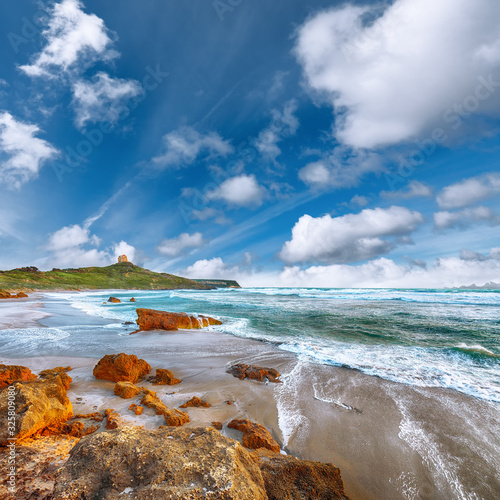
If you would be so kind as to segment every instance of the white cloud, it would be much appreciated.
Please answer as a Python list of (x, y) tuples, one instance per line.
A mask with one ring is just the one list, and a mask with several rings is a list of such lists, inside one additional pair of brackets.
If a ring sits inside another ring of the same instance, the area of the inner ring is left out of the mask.
[(461, 208), (494, 196), (500, 194), (500, 174), (489, 174), (471, 178), (455, 183), (444, 188), (437, 196), (437, 202), (440, 208), (446, 209)]
[(446, 229), (456, 227), (465, 227), (475, 222), (485, 221), (493, 225), (500, 225), (500, 216), (496, 215), (489, 207), (479, 206), (479, 207), (469, 208), (454, 212), (444, 211), (437, 212), (433, 214), (435, 229)]
[(200, 210), (192, 210), (189, 216), (193, 219), (203, 221), (208, 220), (212, 218), (215, 223), (223, 225), (231, 223), (231, 220), (226, 217), (222, 211), (211, 207), (206, 207)]
[(104, 266), (116, 263), (118, 255), (126, 254), (131, 262), (135, 257), (135, 248), (124, 241), (113, 245), (109, 249), (101, 250), (97, 248), (102, 241), (97, 236), (91, 234), (89, 228), (82, 227), (77, 225), (63, 227), (50, 235), (46, 247), (50, 252), (47, 262), (52, 266), (62, 268), (73, 267)]
[(173, 166), (178, 167), (191, 164), (202, 154), (210, 155), (210, 157), (226, 156), (233, 152), (233, 148), (228, 141), (223, 140), (218, 133), (213, 132), (203, 135), (191, 127), (182, 127), (167, 134), (163, 137), (164, 147), (164, 153), (152, 159), (154, 163), (161, 167)]
[(297, 108), (296, 100), (291, 100), (285, 104), (282, 112), (275, 109), (272, 113), (272, 121), (269, 127), (260, 132), (255, 142), (255, 146), (264, 158), (273, 161), (281, 154), (281, 150), (277, 144), (285, 138), (294, 135), (299, 127), (299, 122), (295, 115)]
[(210, 200), (214, 200), (221, 199), (232, 205), (251, 207), (257, 207), (261, 205), (267, 193), (266, 189), (258, 183), (254, 175), (247, 175), (243, 174), (226, 180), (216, 190), (208, 192), (206, 196)]
[(369, 200), (367, 197), (360, 195), (354, 195), (350, 201), (350, 204), (355, 204), (361, 207), (364, 206), (366, 206), (368, 204)]
[(112, 41), (103, 20), (93, 14), (86, 14), (83, 10), (83, 3), (78, 0), (65, 0), (55, 4), (52, 13), (47, 29), (42, 34), (47, 42), (41, 52), (35, 56), (31, 64), (20, 66), (20, 69), (30, 76), (36, 77), (41, 76), (58, 76), (61, 71), (66, 72), (75, 68), (77, 64), (87, 65), (100, 60), (111, 60), (119, 54), (110, 48)]
[(301, 180), (308, 185), (316, 189), (332, 187), (337, 188), (356, 186), (366, 174), (382, 172), (385, 168), (378, 154), (361, 150), (353, 150), (349, 148), (341, 147), (337, 147), (332, 154), (321, 159), (310, 163), (300, 170), (298, 174)]
[(201, 233), (197, 232), (192, 234), (184, 233), (180, 234), (178, 237), (170, 239), (164, 239), (157, 248), (157, 251), (161, 254), (170, 257), (175, 257), (185, 252), (186, 249), (199, 248), (206, 243)]
[(418, 181), (411, 181), (408, 185), (407, 189), (402, 190), (390, 191), (381, 191), (381, 196), (388, 198), (398, 198), (407, 199), (417, 197), (429, 197), (433, 196), (433, 192), (432, 188), (425, 184)]
[(6, 183), (12, 188), (17, 189), (24, 183), (37, 176), (44, 163), (56, 155), (58, 152), (50, 143), (34, 136), (40, 131), (39, 126), (18, 121), (9, 112), (4, 112), (0, 114), (0, 161), (0, 182)]
[(120, 111), (128, 99), (140, 95), (143, 91), (143, 87), (138, 81), (113, 78), (102, 72), (98, 72), (91, 81), (78, 80), (73, 83), (73, 103), (76, 113), (76, 123), (78, 127), (83, 128), (88, 122), (92, 123), (105, 122), (116, 123), (120, 117)]
[(409, 235), (424, 219), (420, 213), (401, 207), (394, 206), (387, 209), (378, 208), (374, 209), (366, 209), (357, 214), (349, 214), (334, 218), (327, 214), (322, 217), (314, 218), (308, 215), (302, 216), (292, 229), (292, 239), (285, 243), (280, 253), (281, 259), (288, 263), (317, 261), (316, 262), (348, 263), (372, 258), (388, 252), (395, 246), (394, 241), (382, 238), (384, 237)]
[[(345, 144), (355, 147), (373, 148), (397, 143), (417, 137), (442, 120), (443, 113), (454, 104), (462, 104), (470, 96), (474, 100), (479, 77), (490, 78), (500, 66), (500, 35), (497, 22), (500, 15), (500, 3), (496, 0), (395, 0), (376, 21), (380, 6), (346, 6), (323, 11), (310, 18), (298, 31), (295, 53), (303, 68), (307, 83), (312, 91), (323, 96), (332, 104), (335, 114), (336, 137)], [(495, 93), (495, 98), (486, 98), (481, 102), (474, 102), (473, 111), (495, 114), (500, 110), (500, 101)], [(481, 99), (487, 94), (483, 87)]]
[(183, 271), (183, 275), (195, 279), (197, 278), (202, 279), (236, 279), (235, 276), (239, 274), (239, 268), (236, 266), (227, 266), (220, 257), (216, 257), (209, 260), (205, 259), (197, 261), (192, 265)]

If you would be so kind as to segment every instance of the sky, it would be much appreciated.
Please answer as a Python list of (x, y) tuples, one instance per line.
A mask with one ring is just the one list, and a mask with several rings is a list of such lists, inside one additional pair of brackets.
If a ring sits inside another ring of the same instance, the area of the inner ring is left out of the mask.
[(0, 3), (0, 269), (33, 265), (41, 269), (111, 265), (123, 253), (136, 265), (193, 278), (236, 279), (244, 286), (333, 287), (443, 287), (500, 282), (500, 2), (496, 0), (431, 0), (360, 1), (310, 0), (205, 0), (177, 1), (20, 0)]

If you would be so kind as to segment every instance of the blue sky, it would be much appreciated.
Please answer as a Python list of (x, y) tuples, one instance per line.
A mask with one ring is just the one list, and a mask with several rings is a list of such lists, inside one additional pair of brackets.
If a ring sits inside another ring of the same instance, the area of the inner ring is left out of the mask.
[(1, 5), (0, 24), (0, 269), (36, 264), (40, 269), (108, 265), (124, 252), (137, 265), (192, 277), (237, 279), (246, 286), (390, 286), (407, 287), (450, 286), (500, 280), (500, 171), (498, 163), (500, 122), (500, 5), (494, 0), (410, 0), (372, 2), (228, 0), (179, 2), (121, 0), (119, 11), (115, 2), (64, 0), (58, 2), (21, 0)]

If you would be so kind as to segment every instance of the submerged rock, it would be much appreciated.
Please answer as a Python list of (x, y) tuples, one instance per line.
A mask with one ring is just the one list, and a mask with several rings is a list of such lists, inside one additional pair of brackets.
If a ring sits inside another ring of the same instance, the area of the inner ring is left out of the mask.
[(121, 354), (105, 355), (97, 364), (93, 370), (94, 377), (98, 379), (109, 380), (115, 382), (127, 381), (135, 383), (142, 377), (146, 375), (151, 371), (151, 367), (145, 360), (137, 358), (137, 356), (120, 353)]
[(28, 381), (37, 379), (37, 375), (32, 373), (30, 369), (24, 366), (20, 365), (8, 365), (0, 364), (0, 388), (4, 388), (10, 386), (13, 382), (18, 381)]
[(182, 382), (182, 380), (175, 378), (173, 374), (170, 370), (166, 369), (156, 369), (156, 375), (148, 378), (148, 382), (152, 383), (154, 385), (174, 385), (178, 384)]
[(138, 308), (136, 311), (138, 315), (137, 323), (139, 327), (138, 331), (159, 330), (175, 331), (179, 329), (199, 329), (211, 325), (221, 325), (222, 322), (213, 318), (205, 316), (192, 316), (185, 313), (177, 313)]
[(180, 408), (197, 407), (202, 407), (209, 408), (210, 404), (202, 400), (198, 397), (194, 396), (194, 397), (187, 401), (187, 402), (180, 406)]
[(136, 300), (133, 296), (130, 300), (130, 302), (136, 302)]
[(116, 500), (124, 498), (146, 499), (197, 500), (205, 499), (212, 500), (263, 500), (268, 499), (261, 473), (250, 453), (235, 441), (225, 437), (212, 428), (199, 428), (146, 430), (135, 427), (123, 427), (116, 430), (92, 435), (84, 438), (74, 447), (67, 462), (57, 474), (53, 497), (54, 500), (69, 500), (98, 498), (104, 500)]
[(276, 441), (272, 437), (268, 430), (262, 425), (246, 420), (236, 420), (236, 419), (229, 422), (228, 427), (243, 432), (242, 444), (247, 448), (254, 449), (265, 448), (274, 452), (280, 452), (280, 447)]
[(278, 371), (272, 368), (266, 368), (253, 365), (237, 364), (233, 365), (227, 369), (227, 373), (231, 374), (235, 377), (241, 380), (247, 378), (251, 380), (264, 381), (268, 380), (270, 382), (276, 383), (280, 383), (283, 381), (279, 380), (280, 375)]
[(252, 453), (256, 458), (264, 480), (266, 490), (269, 500), (297, 499), (304, 500), (349, 500), (344, 491), (344, 486), (339, 469), (330, 464), (301, 460), (289, 455), (274, 454), (262, 448)]
[(121, 300), (115, 297), (111, 297), (113, 296), (109, 297), (108, 302), (111, 303), (121, 303)]

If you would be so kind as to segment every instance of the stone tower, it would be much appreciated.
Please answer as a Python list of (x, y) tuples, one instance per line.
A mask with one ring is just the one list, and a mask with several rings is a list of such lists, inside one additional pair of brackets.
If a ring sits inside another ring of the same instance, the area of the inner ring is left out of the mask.
[(122, 255), (118, 257), (118, 263), (128, 262), (127, 256), (126, 255)]

